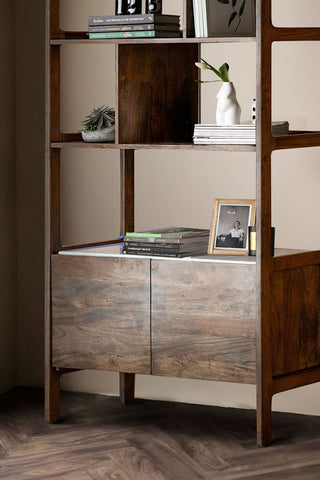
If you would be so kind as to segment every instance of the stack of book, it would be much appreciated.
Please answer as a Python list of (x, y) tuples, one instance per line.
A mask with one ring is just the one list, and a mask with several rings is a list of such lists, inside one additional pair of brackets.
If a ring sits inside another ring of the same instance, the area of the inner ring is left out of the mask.
[(95, 39), (118, 38), (140, 38), (171, 37), (175, 38), (181, 36), (179, 21), (180, 17), (177, 15), (155, 14), (139, 14), (135, 15), (93, 16), (89, 17), (89, 39)]
[[(252, 123), (248, 122), (246, 123), (242, 123), (238, 125), (228, 126), (222, 126), (214, 124), (195, 124), (194, 133), (193, 139), (195, 144), (229, 144), (252, 145), (256, 145), (256, 125)], [(287, 121), (282, 122), (272, 122), (272, 135), (287, 135), (289, 130), (289, 125)]]
[(204, 229), (198, 229), (182, 227), (176, 227), (174, 228), (167, 228), (159, 229), (143, 232), (127, 232), (124, 238), (124, 243), (122, 253), (126, 254), (182, 258), (197, 255), (203, 255), (207, 253), (210, 230)]

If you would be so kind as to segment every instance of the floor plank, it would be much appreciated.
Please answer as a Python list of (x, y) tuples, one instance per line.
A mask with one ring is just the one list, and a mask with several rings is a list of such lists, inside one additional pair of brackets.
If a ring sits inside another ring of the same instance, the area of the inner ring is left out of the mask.
[(190, 405), (137, 399), (132, 406), (121, 406), (118, 398), (95, 395), (61, 392), (62, 418), (57, 424), (47, 424), (43, 419), (43, 391), (39, 389), (18, 388), (0, 397), (0, 479), (11, 480), (189, 480), (297, 480), (320, 480), (320, 417), (273, 413), (273, 444), (266, 448), (257, 448), (255, 438), (255, 411)]

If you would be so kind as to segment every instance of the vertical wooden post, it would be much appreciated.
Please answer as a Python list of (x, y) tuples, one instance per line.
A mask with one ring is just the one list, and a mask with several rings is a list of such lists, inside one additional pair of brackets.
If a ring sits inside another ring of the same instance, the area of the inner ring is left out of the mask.
[(120, 164), (121, 186), (121, 217), (120, 232), (122, 236), (128, 231), (134, 231), (134, 150), (120, 150)]
[[(120, 231), (121, 235), (125, 235), (126, 231), (134, 231), (134, 150), (120, 150), (120, 164), (121, 186), (121, 222)], [(129, 373), (121, 373), (119, 374), (120, 386), (120, 403), (125, 404), (132, 403), (134, 399), (135, 374)]]
[(257, 218), (257, 355), (257, 443), (261, 446), (268, 445), (271, 441), (271, 423), (272, 381), (271, 335), (270, 328), (272, 312), (271, 308), (272, 302), (272, 283), (273, 265), (271, 251), (271, 155), (272, 151), (271, 114), (271, 82), (272, 38), (273, 33), (271, 19), (271, 0), (257, 0), (257, 124)]
[(56, 422), (59, 418), (60, 374), (52, 365), (52, 338), (51, 315), (51, 254), (61, 250), (60, 204), (61, 200), (60, 183), (60, 149), (51, 149), (51, 141), (60, 139), (60, 47), (50, 47), (50, 36), (56, 36), (59, 28), (59, 1), (46, 0), (46, 36), (47, 41), (46, 64), (46, 151), (45, 174), (45, 214), (46, 218), (45, 233), (45, 346), (45, 417), (48, 422)]

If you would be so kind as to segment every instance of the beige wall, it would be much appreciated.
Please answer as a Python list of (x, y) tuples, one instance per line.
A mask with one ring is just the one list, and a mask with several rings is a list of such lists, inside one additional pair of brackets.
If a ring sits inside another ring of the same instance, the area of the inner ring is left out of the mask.
[(16, 344), (16, 213), (15, 190), (15, 122), (14, 73), (14, 6), (11, 0), (1, 1), (1, 13), (3, 20), (0, 32), (0, 55), (1, 73), (0, 96), (1, 113), (0, 120), (0, 142), (1, 150), (0, 173), (0, 208), (1, 228), (0, 243), (1, 255), (0, 292), (0, 394), (16, 385), (16, 355), (17, 351)]
[[(210, 223), (212, 204), (214, 197), (249, 198), (255, 197), (255, 155), (241, 153), (173, 152), (145, 151), (136, 154), (136, 227), (140, 229), (171, 224), (181, 224), (208, 227)], [(119, 232), (119, 162), (117, 153), (75, 149), (64, 153), (62, 158), (63, 238), (65, 243), (97, 241), (111, 238)], [(41, 150), (33, 145), (27, 159), (20, 147), (20, 207), (27, 211), (36, 233), (31, 233), (31, 227), (23, 220), (21, 211), (18, 217), (21, 235), (25, 227), (28, 236), (19, 243), (20, 279), (20, 336), (19, 347), (20, 383), (32, 384), (41, 382), (40, 370), (30, 375), (29, 368), (41, 364), (42, 316), (40, 311), (42, 281), (40, 275), (42, 246), (39, 230), (42, 224), (41, 189)], [(274, 160), (273, 223), (276, 228), (277, 247), (319, 248), (320, 228), (318, 211), (320, 167), (318, 148), (277, 153)], [(64, 46), (62, 50), (62, 115), (61, 126), (64, 131), (77, 131), (84, 116), (95, 106), (115, 103), (114, 50), (113, 46)], [(288, 119), (293, 128), (319, 128), (319, 96), (317, 90), (320, 81), (319, 49), (315, 44), (309, 43), (303, 52), (300, 45), (282, 45), (275, 50), (274, 75), (273, 116), (275, 120)], [(200, 403), (245, 407), (254, 407), (256, 390), (252, 386), (137, 376), (137, 396)], [(255, 94), (255, 45), (247, 43), (239, 45), (203, 45), (202, 56), (217, 66), (228, 60), (243, 112), (243, 120), (249, 118), (251, 101)], [(63, 0), (60, 23), (67, 29), (86, 29), (88, 14), (112, 14), (114, 6), (113, 0)], [(78, 372), (62, 377), (62, 387), (70, 390), (117, 394), (118, 384), (117, 374), (97, 372)], [(319, 402), (314, 402), (320, 392), (320, 386), (315, 385), (277, 396), (274, 402), (274, 409), (320, 414)], [(309, 0), (311, 15), (300, 0), (275, 3), (275, 14), (280, 22), (289, 22), (293, 14), (302, 22), (310, 23), (320, 16), (320, 2)], [(219, 84), (207, 84), (202, 87), (202, 121), (213, 121)], [(163, 9), (168, 13), (179, 13), (181, 4), (178, 0), (166, 0)], [(34, 263), (37, 268), (32, 286), (27, 276)], [(35, 188), (32, 198), (27, 195), (28, 181)], [(28, 245), (29, 256), (22, 258), (23, 250)], [(22, 101), (24, 83), (20, 83), (20, 97)], [(34, 177), (26, 166), (31, 161)], [(38, 53), (40, 47), (36, 42), (33, 46)], [(24, 291), (31, 290), (29, 299)], [(40, 109), (35, 113), (37, 123)]]
[(18, 282), (17, 286), (18, 306), (18, 384), (29, 385), (42, 385), (43, 381), (43, 297), (44, 207), (44, 54), (44, 2), (37, 0), (16, 0), (16, 97), (17, 113), (16, 117), (17, 139), (16, 157), (17, 165), (17, 225), (18, 231), (17, 254), (17, 274)]

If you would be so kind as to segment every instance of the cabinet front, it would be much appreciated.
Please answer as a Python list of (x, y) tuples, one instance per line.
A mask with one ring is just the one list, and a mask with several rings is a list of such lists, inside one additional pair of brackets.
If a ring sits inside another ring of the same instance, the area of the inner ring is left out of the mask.
[(150, 260), (142, 259), (89, 257), (82, 256), (52, 255), (52, 362), (54, 367), (103, 370), (150, 374)]
[(247, 383), (256, 383), (256, 355), (255, 332), (256, 301), (255, 286), (255, 265), (202, 262), (156, 261), (152, 260), (152, 374), (157, 375)]

